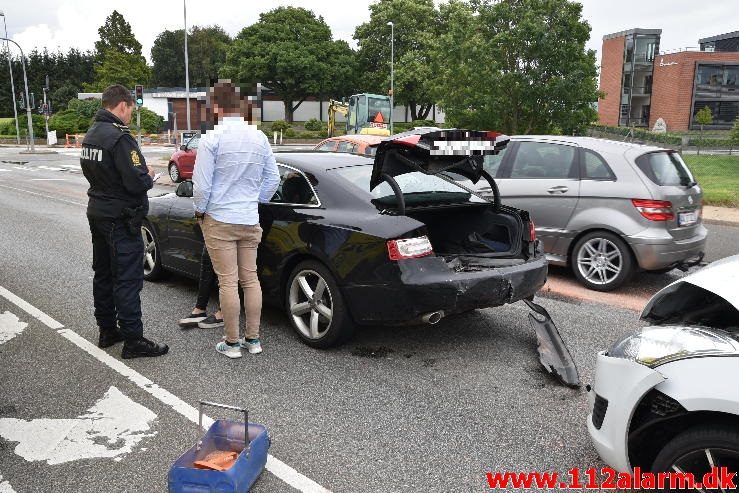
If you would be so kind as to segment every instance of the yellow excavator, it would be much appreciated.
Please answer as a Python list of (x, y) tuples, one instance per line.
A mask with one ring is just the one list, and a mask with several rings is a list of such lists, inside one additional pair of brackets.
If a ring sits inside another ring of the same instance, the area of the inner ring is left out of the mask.
[(390, 96), (363, 93), (350, 96), (348, 103), (342, 101), (330, 100), (328, 110), (328, 137), (332, 137), (336, 129), (336, 114), (343, 114), (346, 118), (346, 135), (356, 134), (384, 136), (390, 136)]

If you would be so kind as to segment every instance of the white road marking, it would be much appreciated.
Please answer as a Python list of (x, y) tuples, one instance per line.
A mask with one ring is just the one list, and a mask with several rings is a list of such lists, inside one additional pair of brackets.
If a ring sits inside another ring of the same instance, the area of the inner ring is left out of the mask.
[(2, 474), (0, 474), (0, 493), (16, 493), (16, 492), (12, 487), (8, 481), (4, 480)]
[[(9, 172), (13, 170), (5, 169), (0, 169), (0, 172)], [(0, 492), (2, 491), (1, 489)]]
[(23, 189), (21, 189), (4, 185), (0, 185), (0, 188), (4, 188), (7, 189), (26, 193), (32, 195), (46, 198), (62, 202), (85, 207), (88, 205), (81, 203), (67, 200), (56, 197), (38, 193)]
[(56, 178), (41, 178), (37, 179), (30, 179), (30, 181), (67, 181), (66, 179)]
[(98, 401), (86, 413), (74, 419), (34, 419), (29, 421), (13, 418), (0, 419), (0, 435), (8, 441), (19, 442), (13, 451), (28, 462), (45, 461), (51, 466), (83, 459), (98, 458), (115, 458), (131, 453), (136, 445), (144, 438), (155, 436), (157, 432), (149, 432), (151, 424), (158, 416), (145, 407), (135, 402), (122, 393), (115, 387), (110, 387), (103, 398)]
[(5, 313), (0, 314), (0, 345), (1, 345), (9, 341), (21, 333), (26, 328), (28, 324), (20, 321), (16, 315), (6, 310)]
[(23, 310), (27, 313), (41, 322), (48, 327), (55, 330), (63, 328), (63, 325), (19, 297), (18, 297), (0, 285), (0, 295)]
[(53, 171), (63, 171), (63, 168), (55, 167), (50, 167), (42, 165), (38, 166), (39, 169), (43, 169)]
[[(128, 379), (140, 388), (153, 396), (192, 422), (198, 424), (198, 410), (189, 404), (118, 360), (96, 346), (72, 330), (63, 328), (61, 324), (4, 288), (0, 285), (0, 296), (4, 297), (31, 315), (40, 320), (51, 329), (55, 329), (62, 336), (104, 364)], [(330, 491), (297, 471), (288, 465), (269, 454), (266, 469), (287, 484), (304, 493), (331, 493)], [(203, 429), (207, 430), (214, 422), (212, 418), (203, 415)], [(38, 315), (43, 315), (43, 319)]]

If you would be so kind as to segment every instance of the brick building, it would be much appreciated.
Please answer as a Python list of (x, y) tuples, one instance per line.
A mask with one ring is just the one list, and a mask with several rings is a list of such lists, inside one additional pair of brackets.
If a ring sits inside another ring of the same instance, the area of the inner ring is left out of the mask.
[(660, 117), (666, 122), (668, 129), (678, 131), (698, 128), (693, 118), (696, 112), (707, 105), (715, 118), (709, 128), (720, 129), (730, 128), (739, 115), (739, 32), (699, 40), (702, 51), (687, 50), (666, 54), (660, 54), (659, 42), (662, 30), (646, 29), (633, 29), (604, 36), (601, 63), (600, 89), (605, 95), (599, 102), (599, 120), (602, 125), (617, 126), (653, 127)]

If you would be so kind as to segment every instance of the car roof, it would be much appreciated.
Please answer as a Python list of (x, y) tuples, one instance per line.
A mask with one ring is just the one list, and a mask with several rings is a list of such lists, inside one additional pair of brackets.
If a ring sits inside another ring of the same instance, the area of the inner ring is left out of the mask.
[(335, 136), (324, 140), (323, 142), (328, 141), (345, 141), (355, 143), (360, 143), (375, 144), (380, 142), (386, 138), (381, 136), (356, 134), (356, 135)]
[(622, 154), (631, 151), (636, 151), (640, 153), (652, 152), (666, 149), (659, 147), (633, 143), (591, 137), (571, 136), (545, 135), (520, 135), (511, 137), (511, 141), (530, 141), (560, 143), (573, 145), (597, 151)]
[(374, 163), (373, 158), (349, 153), (336, 153), (316, 151), (289, 151), (287, 152), (275, 152), (274, 154), (278, 163), (296, 167), (308, 172), (319, 172), (342, 167)]

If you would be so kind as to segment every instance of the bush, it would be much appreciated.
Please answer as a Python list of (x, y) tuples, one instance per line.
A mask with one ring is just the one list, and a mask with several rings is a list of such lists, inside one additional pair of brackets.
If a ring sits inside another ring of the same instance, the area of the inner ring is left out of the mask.
[(75, 110), (69, 110), (69, 109), (54, 114), (49, 121), (49, 128), (57, 131), (58, 138), (63, 139), (66, 134), (84, 133), (88, 130), (91, 123), (91, 119), (78, 114)]
[[(141, 107), (141, 133), (158, 133), (163, 126), (163, 118), (145, 107)], [(130, 127), (132, 130), (137, 129), (136, 124), (136, 110), (133, 111)]]
[[(411, 125), (411, 128), (416, 127), (420, 127), (437, 126), (437, 125), (434, 121), (430, 120), (413, 120), (410, 125)], [(394, 127), (398, 125), (394, 124)]]
[(81, 115), (91, 119), (94, 117), (98, 110), (102, 108), (101, 100), (96, 98), (92, 98), (81, 100), (74, 98), (69, 101), (67, 108), (76, 112)]
[[(32, 114), (32, 122), (34, 137), (46, 137), (45, 124), (45, 117), (37, 114)], [(19, 113), (19, 129), (21, 136), (26, 136), (28, 132), (27, 116), (24, 113), (21, 117)], [(6, 135), (15, 136), (16, 132), (15, 119), (12, 119), (7, 125), (6, 132), (8, 133), (2, 132)]]
[(323, 133), (320, 131), (305, 131), (303, 132), (298, 132), (295, 137), (295, 138), (302, 139), (314, 139), (312, 140), (320, 139), (324, 138)]
[(292, 128), (288, 127), (287, 129), (283, 131), (283, 136), (286, 138), (295, 138), (296, 134), (297, 135), (296, 131)]
[(312, 118), (311, 119), (306, 122), (305, 121), (304, 128), (308, 131), (320, 131), (322, 130), (324, 126), (323, 122), (319, 121), (318, 119)]
[(285, 132), (289, 129), (291, 129), (291, 125), (287, 122), (284, 120), (277, 120), (272, 123), (271, 127), (271, 131), (273, 132), (277, 131), (278, 132), (282, 131)]
[[(670, 145), (681, 145), (682, 141), (682, 136), (669, 133), (657, 133), (642, 129), (634, 128), (632, 134), (635, 140), (639, 140)], [(595, 125), (590, 127), (590, 130), (593, 131), (605, 134), (622, 136), (623, 137), (627, 136), (632, 129), (628, 127), (614, 127)]]

